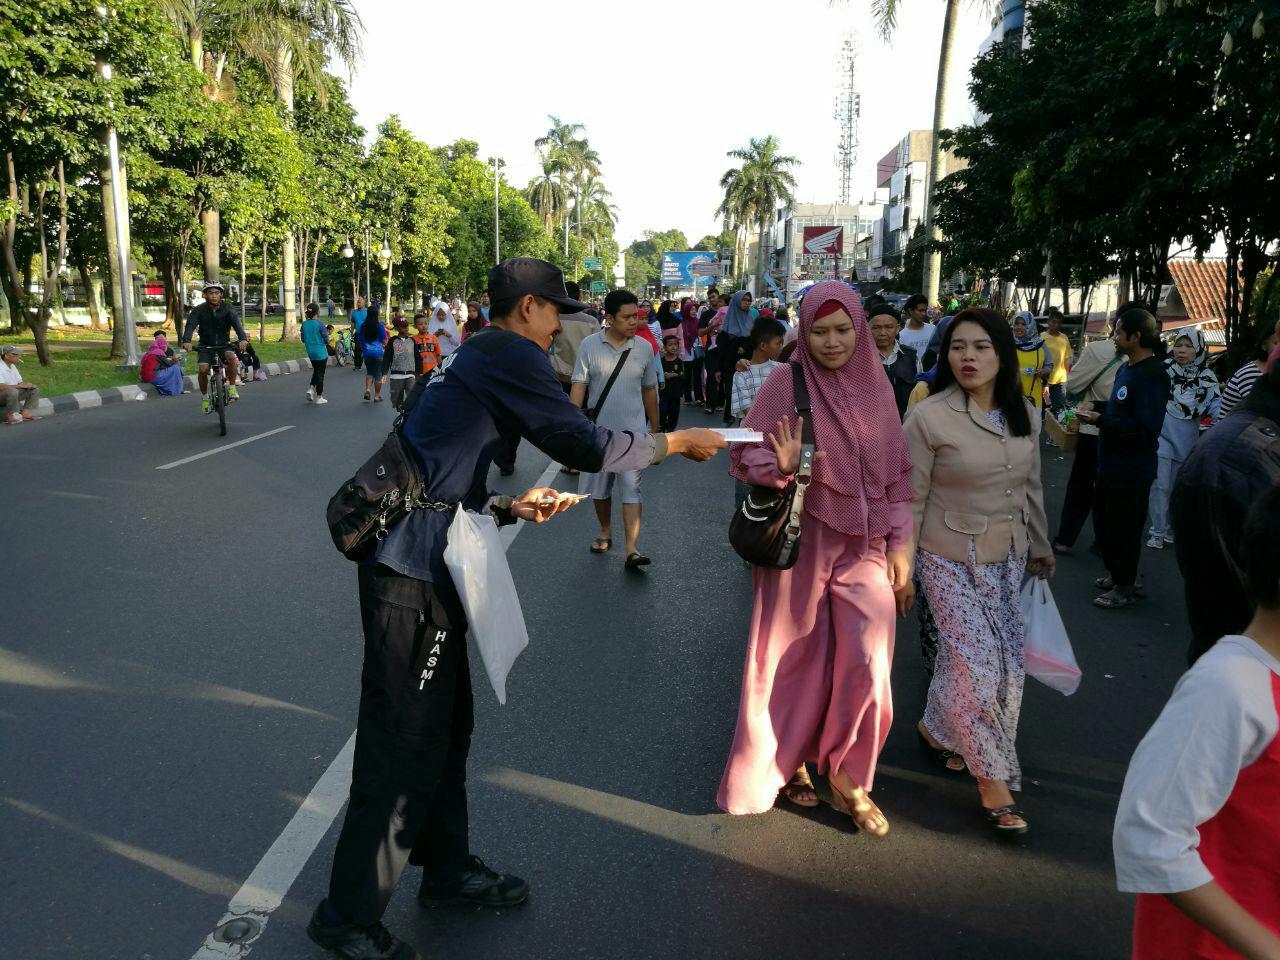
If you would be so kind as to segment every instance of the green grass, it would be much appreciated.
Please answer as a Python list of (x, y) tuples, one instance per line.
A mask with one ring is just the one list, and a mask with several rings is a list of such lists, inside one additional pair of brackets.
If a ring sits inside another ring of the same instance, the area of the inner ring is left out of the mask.
[[(116, 362), (107, 358), (108, 345), (84, 347), (53, 353), (51, 365), (42, 368), (36, 361), (30, 335), (24, 337), (0, 337), (1, 342), (18, 342), (31, 349), (24, 350), (23, 378), (39, 387), (42, 396), (49, 398), (69, 393), (137, 383), (137, 372), (116, 370)], [(262, 364), (305, 357), (305, 350), (300, 342), (281, 342), (269, 339), (262, 343), (253, 342)], [(184, 365), (184, 373), (194, 374), (196, 370), (195, 356), (189, 354)]]

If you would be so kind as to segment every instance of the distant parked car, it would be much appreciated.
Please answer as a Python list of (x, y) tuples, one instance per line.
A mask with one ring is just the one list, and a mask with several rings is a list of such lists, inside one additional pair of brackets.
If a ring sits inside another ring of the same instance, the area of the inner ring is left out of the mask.
[[(245, 301), (245, 311), (246, 315), (261, 315), (261, 299), (250, 299)], [(269, 315), (280, 312), (280, 305), (275, 303), (268, 302), (266, 312)]]

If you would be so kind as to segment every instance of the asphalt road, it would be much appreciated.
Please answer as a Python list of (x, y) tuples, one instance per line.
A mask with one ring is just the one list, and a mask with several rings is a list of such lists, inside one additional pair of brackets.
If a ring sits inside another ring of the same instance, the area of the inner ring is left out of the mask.
[[(828, 807), (731, 819), (714, 808), (715, 791), (732, 735), (750, 605), (749, 573), (725, 543), (733, 492), (725, 458), (706, 466), (672, 461), (646, 472), (643, 546), (656, 563), (643, 575), (624, 571), (620, 548), (604, 559), (587, 553), (595, 527), (588, 507), (521, 533), (508, 552), (532, 638), (499, 707), (473, 655), (478, 721), (470, 765), (473, 849), (493, 865), (532, 880), (531, 902), (511, 914), (420, 912), (411, 867), (385, 920), (429, 957), (776, 958), (798, 954), (837, 958), (1126, 958), (1132, 901), (1114, 891), (1109, 833), (1127, 759), (1181, 673), (1185, 640), (1179, 581), (1169, 552), (1146, 557), (1147, 602), (1110, 614), (1088, 605), (1099, 563), (1086, 550), (1061, 560), (1054, 588), (1086, 675), (1078, 695), (1067, 699), (1029, 680), (1019, 742), (1027, 780), (1021, 799), (1033, 832), (1012, 845), (987, 835), (972, 785), (937, 772), (916, 750), (913, 731), (927, 688), (914, 617), (900, 625), (894, 671), (897, 721), (882, 757), (875, 796), (893, 824), (884, 841), (858, 835)], [(353, 731), (361, 651), (353, 567), (332, 549), (322, 520), (326, 498), (379, 443), (393, 416), (388, 404), (362, 405), (355, 374), (332, 370), (327, 407), (304, 404), (304, 375), (246, 386), (223, 441), (191, 396), (98, 408), (0, 432), (0, 535), (8, 572), (0, 603), (0, 954), (26, 960), (185, 960), (193, 955)], [(325, 884), (337, 827), (330, 828), (252, 949), (254, 960), (319, 958), (302, 929)], [(533, 484), (548, 460), (525, 445), (516, 477), (493, 484), (511, 492)], [(1055, 517), (1069, 462), (1049, 456), (1044, 467), (1051, 514)], [(291, 429), (167, 470), (160, 466), (287, 425)]]

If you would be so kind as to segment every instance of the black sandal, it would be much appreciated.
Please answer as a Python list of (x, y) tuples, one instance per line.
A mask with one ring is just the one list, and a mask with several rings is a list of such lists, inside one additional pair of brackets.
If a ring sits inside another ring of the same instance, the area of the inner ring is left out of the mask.
[[(989, 826), (998, 834), (1003, 836), (1022, 835), (1028, 832), (1029, 826), (1018, 805), (1014, 803), (997, 808), (982, 808)], [(1001, 824), (1000, 819), (1005, 816), (1015, 816), (1022, 820), (1022, 824), (1016, 825)]]
[(637, 569), (649, 565), (651, 560), (637, 552), (634, 552), (625, 559), (625, 567), (628, 569)]
[[(805, 808), (816, 808), (820, 803), (813, 783), (806, 769), (798, 770), (780, 790), (779, 794), (788, 801), (797, 806)], [(812, 795), (812, 799), (800, 799), (796, 794), (806, 792)]]
[[(932, 756), (948, 773), (957, 774), (964, 773), (967, 768), (964, 759), (961, 755), (940, 747), (934, 747), (919, 729), (918, 727), (916, 731), (920, 748), (928, 755)], [(959, 767), (951, 765), (953, 760), (959, 761)]]
[(1116, 594), (1114, 592), (1101, 595), (1094, 599), (1093, 604), (1097, 607), (1110, 610), (1121, 609), (1134, 603), (1136, 598), (1136, 594)]
[(611, 539), (599, 537), (591, 544), (590, 551), (595, 554), (602, 554), (608, 552), (611, 548)]
[[(1116, 588), (1113, 578), (1109, 575), (1106, 576), (1095, 579), (1094, 586), (1105, 591), (1112, 591)], [(1147, 596), (1144, 585), (1140, 583), (1135, 583), (1131, 589), (1133, 597), (1140, 599), (1146, 599)]]

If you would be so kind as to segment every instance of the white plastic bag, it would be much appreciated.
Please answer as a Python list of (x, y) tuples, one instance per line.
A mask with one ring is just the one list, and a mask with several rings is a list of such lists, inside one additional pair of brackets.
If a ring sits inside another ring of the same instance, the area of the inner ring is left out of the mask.
[(529, 643), (521, 607), (497, 527), (491, 516), (469, 513), (459, 504), (449, 528), (444, 558), (462, 603), (468, 622), (468, 634), (476, 644), (500, 704), (506, 704), (505, 685), (507, 676), (516, 659)]
[(1025, 667), (1027, 675), (1068, 696), (1077, 691), (1082, 677), (1061, 617), (1046, 581), (1032, 576), (1023, 586), (1020, 597), (1021, 611), (1025, 627)]

